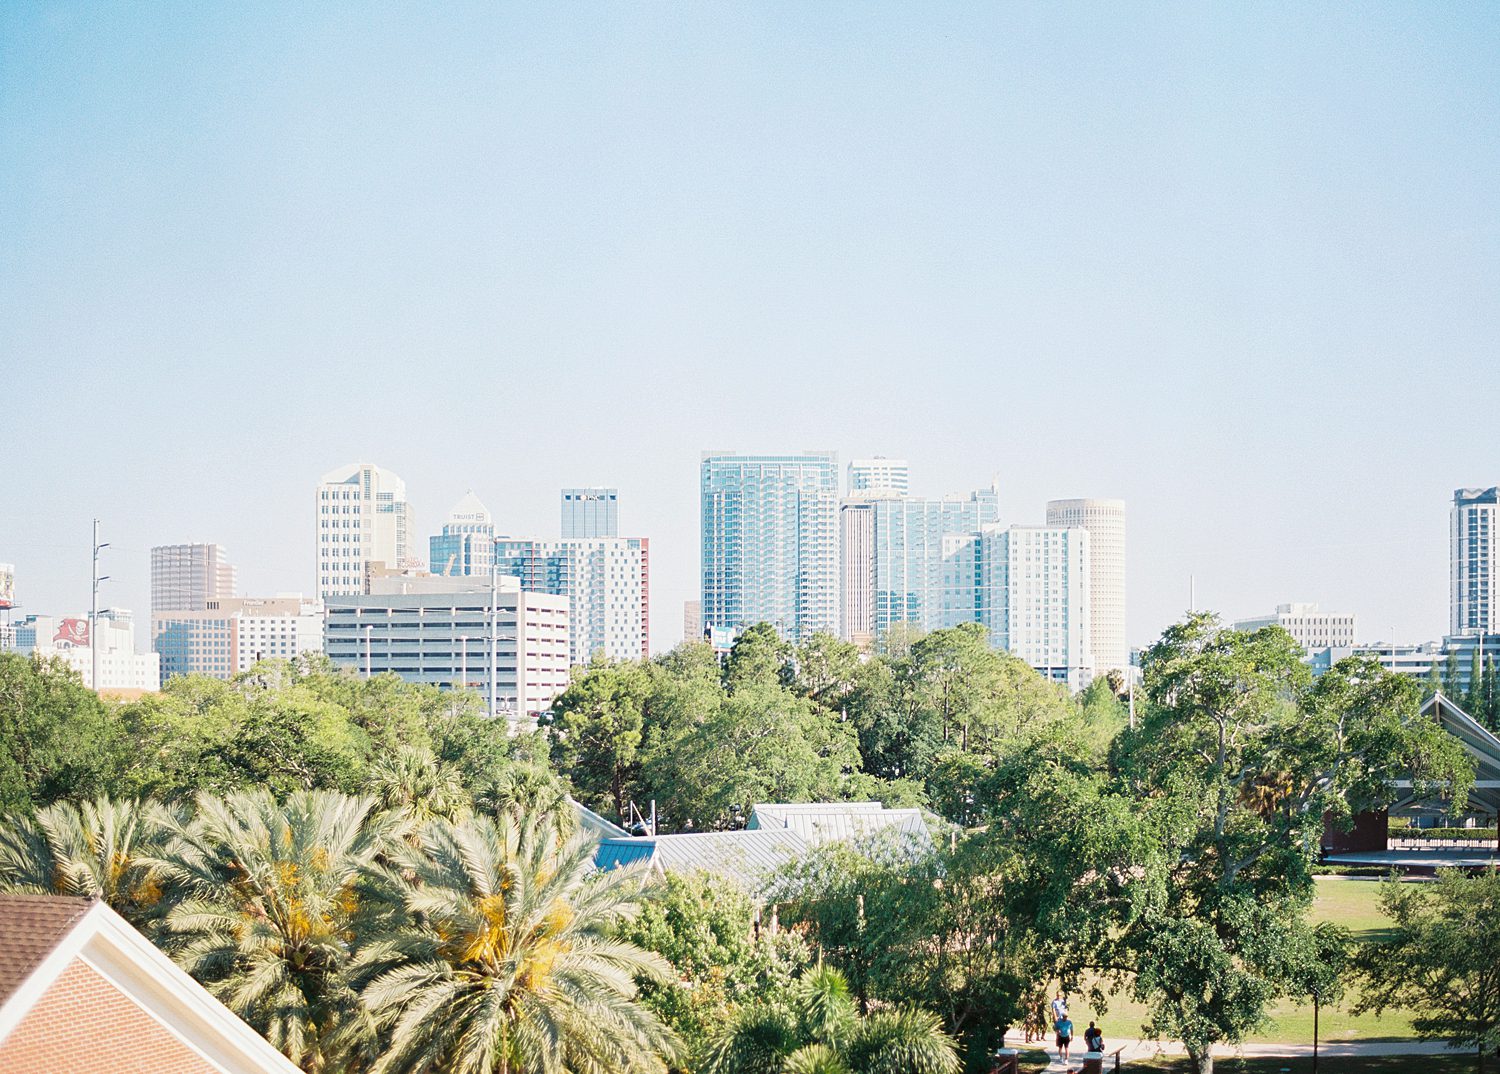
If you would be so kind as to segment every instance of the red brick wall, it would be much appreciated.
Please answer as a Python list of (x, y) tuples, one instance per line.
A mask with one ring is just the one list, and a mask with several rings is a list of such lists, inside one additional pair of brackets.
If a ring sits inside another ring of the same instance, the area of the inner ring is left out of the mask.
[(46, 994), (0, 1045), (0, 1070), (8, 1074), (214, 1074), (216, 1070), (86, 964), (76, 959), (58, 978)]
[(1381, 851), (1388, 849), (1388, 810), (1373, 810), (1354, 814), (1352, 829), (1345, 831), (1329, 816), (1325, 816), (1322, 846), (1325, 853), (1339, 853)]

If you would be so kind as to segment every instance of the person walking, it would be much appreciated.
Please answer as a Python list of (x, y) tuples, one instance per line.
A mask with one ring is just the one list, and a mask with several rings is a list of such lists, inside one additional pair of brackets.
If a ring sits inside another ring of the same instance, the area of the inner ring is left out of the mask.
[(1055, 1024), (1057, 1046), (1059, 1050), (1061, 1060), (1065, 1065), (1070, 1059), (1070, 1050), (1074, 1027), (1064, 1008), (1064, 1012), (1061, 1018)]
[(1087, 1050), (1091, 1052), (1102, 1053), (1104, 1049), (1104, 1041), (1101, 1030), (1097, 1027), (1094, 1021), (1090, 1021), (1089, 1025), (1084, 1034), (1084, 1040)]
[(1068, 1016), (1068, 1008), (1066, 1000), (1062, 992), (1058, 992), (1056, 996), (1050, 1004), (1050, 1008), (1054, 1025)]

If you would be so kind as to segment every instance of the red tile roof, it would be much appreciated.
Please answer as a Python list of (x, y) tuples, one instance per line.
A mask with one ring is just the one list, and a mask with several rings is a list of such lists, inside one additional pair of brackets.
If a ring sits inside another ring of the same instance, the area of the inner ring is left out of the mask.
[(5, 1003), (20, 985), (94, 905), (94, 900), (86, 898), (38, 895), (0, 895), (0, 1004)]

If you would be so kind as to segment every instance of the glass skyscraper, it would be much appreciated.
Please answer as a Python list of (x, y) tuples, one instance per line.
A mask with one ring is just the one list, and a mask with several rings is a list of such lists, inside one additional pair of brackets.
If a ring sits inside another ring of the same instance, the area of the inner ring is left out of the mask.
[(584, 538), (611, 538), (619, 536), (618, 515), (618, 492), (616, 488), (587, 487), (583, 488), (566, 488), (561, 491), (560, 507), (561, 535), (563, 539)]
[(836, 632), (838, 628), (839, 583), (838, 468), (834, 452), (810, 452), (796, 455), (743, 455), (732, 453), (704, 453), (701, 466), (702, 582), (702, 622), (705, 629), (740, 629), (764, 621), (792, 639), (804, 639), (818, 631)]

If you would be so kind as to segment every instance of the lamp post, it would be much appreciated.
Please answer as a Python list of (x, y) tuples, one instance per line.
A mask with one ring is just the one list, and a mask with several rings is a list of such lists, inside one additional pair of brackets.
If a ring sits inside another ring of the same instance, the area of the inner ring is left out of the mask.
[(91, 606), (89, 624), (89, 643), (91, 651), (91, 686), (97, 692), (100, 688), (100, 651), (97, 634), (98, 612), (98, 593), (100, 583), (109, 577), (99, 575), (99, 559), (101, 549), (108, 547), (108, 542), (99, 542), (100, 520), (96, 517), (93, 521), (93, 546), (91, 596)]
[(368, 680), (372, 674), (371, 667), (371, 632), (373, 628), (372, 624), (364, 625), (365, 675)]

